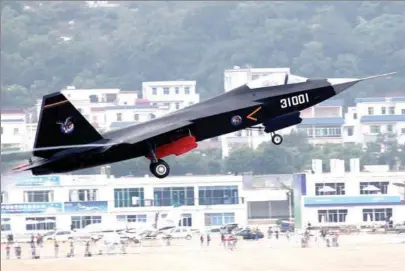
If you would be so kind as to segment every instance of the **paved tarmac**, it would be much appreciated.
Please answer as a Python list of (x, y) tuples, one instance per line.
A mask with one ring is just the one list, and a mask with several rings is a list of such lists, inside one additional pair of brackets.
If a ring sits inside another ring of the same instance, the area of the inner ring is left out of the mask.
[[(159, 242), (142, 247), (131, 247), (126, 251), (130, 254), (122, 255), (112, 255), (96, 256), (88, 258), (83, 258), (84, 247), (76, 247), (76, 258), (53, 258), (53, 250), (51, 245), (47, 246), (41, 250), (42, 259), (34, 260), (29, 259), (17, 260), (4, 260), (4, 250), (2, 250), (1, 271), (8, 271), (96, 271), (105, 271), (114, 270), (125, 271), (129, 270), (154, 271), (181, 271), (185, 270), (202, 271), (218, 271), (222, 270), (243, 271), (361, 271), (404, 271), (405, 267), (405, 238), (396, 236), (390, 237), (381, 236), (367, 237), (342, 237), (340, 247), (334, 248), (326, 248), (323, 243), (311, 243), (309, 248), (301, 248), (296, 240), (287, 241), (283, 239), (278, 241), (271, 240), (247, 241), (239, 241), (236, 250), (225, 249), (215, 239), (209, 247), (205, 246), (201, 247), (197, 238), (189, 241), (176, 241), (170, 246), (164, 246)], [(60, 249), (62, 254), (66, 254), (67, 246)], [(30, 251), (26, 251), (26, 258)]]

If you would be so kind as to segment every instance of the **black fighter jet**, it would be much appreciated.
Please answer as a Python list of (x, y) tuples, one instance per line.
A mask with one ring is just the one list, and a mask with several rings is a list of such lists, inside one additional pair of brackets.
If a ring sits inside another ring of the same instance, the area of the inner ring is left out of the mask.
[(197, 142), (262, 124), (265, 132), (270, 134), (273, 143), (277, 145), (282, 144), (282, 137), (275, 131), (301, 123), (300, 110), (313, 106), (338, 94), (357, 83), (369, 79), (389, 75), (393, 73), (358, 79), (347, 78), (325, 79), (311, 79), (284, 73), (275, 73), (250, 82), (218, 96), (152, 120), (135, 125), (101, 134), (84, 118), (62, 93), (58, 92), (44, 96), (40, 113), (34, 148), (30, 153), (31, 157), (28, 164), (13, 168), (16, 172), (31, 170), (33, 175), (42, 175), (66, 172), (108, 164), (143, 156), (150, 159), (150, 172), (158, 178), (163, 178), (169, 175), (170, 167), (162, 158), (171, 155), (180, 155), (192, 150), (198, 146)]

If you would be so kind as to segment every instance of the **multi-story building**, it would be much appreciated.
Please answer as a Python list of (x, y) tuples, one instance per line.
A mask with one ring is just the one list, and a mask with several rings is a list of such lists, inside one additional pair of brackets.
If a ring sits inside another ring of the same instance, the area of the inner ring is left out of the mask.
[(1, 147), (2, 151), (9, 151), (13, 150), (24, 149), (25, 136), (26, 132), (27, 125), (26, 120), (26, 114), (24, 110), (16, 109), (9, 109), (5, 110), (1, 109)]
[(356, 99), (356, 107), (348, 107), (348, 111), (345, 117), (344, 134), (345, 142), (354, 142), (358, 143), (375, 141), (380, 134), (391, 134), (395, 135), (401, 144), (405, 144), (405, 97), (396, 97), (388, 98), (381, 97), (379, 98), (360, 98)]
[(171, 111), (181, 109), (187, 106), (198, 103), (200, 100), (199, 94), (196, 91), (196, 81), (156, 81), (152, 82), (142, 82), (142, 94), (143, 98), (149, 100), (153, 104), (160, 105), (168, 107)]
[(343, 170), (328, 173), (298, 174), (294, 177), (293, 183), (294, 205), (294, 211), (297, 227), (301, 228), (310, 223), (314, 226), (354, 225), (358, 226), (374, 224), (383, 224), (390, 219), (395, 223), (400, 223), (405, 221), (405, 202), (403, 188), (395, 184), (402, 183), (405, 178), (405, 172), (360, 172), (358, 169), (346, 174)]
[(201, 229), (237, 222), (245, 225), (247, 220), (246, 211), (246, 204), (243, 199), (242, 176), (177, 176), (160, 180), (148, 178), (115, 178), (104, 175), (88, 175), (84, 176), (62, 175), (60, 176), (46, 176), (42, 177), (26, 176), (10, 181), (14, 185), (9, 185), (6, 191), (2, 191), (2, 203), (1, 207), (2, 221), (2, 230), (17, 233), (35, 232), (49, 230), (55, 228), (63, 229), (82, 228), (89, 224), (105, 222), (112, 223), (116, 221), (139, 222), (154, 222), (155, 213), (169, 211), (173, 205), (182, 205), (183, 226)]
[(343, 100), (328, 100), (319, 104), (301, 111), (301, 115), (300, 115), (303, 120), (300, 124), (296, 126), (297, 129), (306, 133), (308, 137), (308, 141), (313, 144), (336, 143), (343, 143), (343, 136), (342, 131), (344, 123), (343, 110)]

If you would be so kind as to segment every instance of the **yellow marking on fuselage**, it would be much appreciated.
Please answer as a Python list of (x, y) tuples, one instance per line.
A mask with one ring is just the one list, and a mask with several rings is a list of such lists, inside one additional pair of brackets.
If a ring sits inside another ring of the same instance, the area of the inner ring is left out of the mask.
[(253, 115), (254, 115), (263, 108), (260, 106), (247, 116), (248, 119), (255, 121), (257, 121), (257, 118), (254, 118)]

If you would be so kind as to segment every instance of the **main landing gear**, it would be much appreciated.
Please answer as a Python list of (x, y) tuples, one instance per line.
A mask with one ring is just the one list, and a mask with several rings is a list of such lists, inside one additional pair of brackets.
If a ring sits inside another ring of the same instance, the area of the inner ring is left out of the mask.
[(283, 141), (283, 137), (280, 135), (273, 132), (270, 133), (271, 137), (272, 143), (276, 145), (280, 145)]
[(150, 153), (151, 151), (152, 158), (151, 163), (149, 167), (151, 172), (155, 177), (160, 178), (164, 178), (168, 176), (170, 172), (170, 168), (168, 164), (163, 160), (156, 157), (155, 151), (151, 148)]

